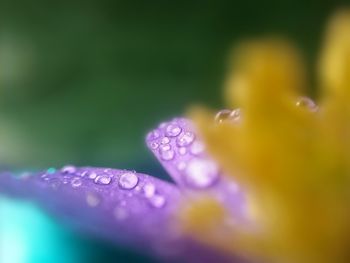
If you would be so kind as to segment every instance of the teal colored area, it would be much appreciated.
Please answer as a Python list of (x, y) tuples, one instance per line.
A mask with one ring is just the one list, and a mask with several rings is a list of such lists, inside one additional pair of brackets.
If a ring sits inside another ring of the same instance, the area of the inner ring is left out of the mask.
[(8, 199), (0, 196), (0, 263), (79, 263), (116, 262), (120, 263), (135, 262), (140, 262), (151, 263), (152, 261), (146, 257), (107, 243), (82, 236), (61, 225), (37, 208), (37, 206), (29, 202)]

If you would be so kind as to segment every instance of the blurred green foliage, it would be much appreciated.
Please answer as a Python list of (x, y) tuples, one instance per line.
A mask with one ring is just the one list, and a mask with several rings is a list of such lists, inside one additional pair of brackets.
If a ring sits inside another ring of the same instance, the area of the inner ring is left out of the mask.
[(143, 145), (143, 138), (148, 129), (162, 120), (181, 114), (195, 101), (219, 108), (227, 54), (234, 43), (247, 37), (256, 37), (270, 33), (283, 35), (294, 40), (306, 54), (309, 62), (312, 63), (320, 42), (322, 30), (327, 18), (340, 4), (335, 1), (305, 1), (297, 0), (275, 1), (120, 1), (45, 1), (1, 0), (0, 12), (0, 160), (5, 164), (20, 167), (43, 168), (49, 166), (59, 166), (66, 163), (120, 167), (146, 166), (153, 161)]

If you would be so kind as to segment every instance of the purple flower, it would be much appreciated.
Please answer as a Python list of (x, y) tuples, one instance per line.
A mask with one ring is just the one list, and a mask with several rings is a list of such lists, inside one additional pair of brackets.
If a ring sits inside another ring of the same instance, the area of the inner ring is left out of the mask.
[(198, 137), (191, 122), (182, 118), (176, 118), (169, 122), (163, 123), (147, 135), (146, 140), (147, 145), (172, 178), (176, 184), (166, 182), (151, 176), (133, 171), (104, 168), (66, 166), (59, 170), (51, 168), (43, 172), (34, 174), (24, 173), (19, 176), (15, 176), (9, 172), (3, 172), (0, 176), (0, 192), (12, 196), (33, 200), (46, 210), (74, 228), (78, 231), (86, 232), (111, 241), (119, 245), (129, 246), (168, 262), (244, 262), (219, 252), (193, 239), (182, 231), (177, 216), (180, 206), (192, 193), (203, 192), (209, 192), (223, 202), (226, 208), (235, 214), (236, 218), (244, 217), (244, 201), (242, 193), (237, 185), (225, 179), (214, 161), (208, 156), (203, 143)]

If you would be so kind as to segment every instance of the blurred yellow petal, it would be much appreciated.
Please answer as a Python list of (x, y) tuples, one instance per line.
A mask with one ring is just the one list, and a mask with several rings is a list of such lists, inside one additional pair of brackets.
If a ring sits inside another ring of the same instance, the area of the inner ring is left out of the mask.
[[(349, 243), (350, 237), (350, 84), (350, 11), (342, 11), (331, 20), (320, 62), (320, 82), (322, 93), (320, 108), (301, 94), (306, 86), (305, 72), (301, 57), (295, 49), (283, 40), (271, 39), (244, 43), (237, 48), (233, 56), (232, 70), (229, 75), (225, 91), (226, 100), (231, 108), (239, 107), (243, 113), (240, 123), (225, 121), (216, 124), (213, 120), (213, 113), (200, 107), (190, 111), (210, 151), (229, 176), (239, 181), (246, 191), (250, 213), (248, 218), (256, 224), (258, 231), (252, 231), (251, 225), (224, 225), (230, 215), (226, 213), (220, 213), (220, 220), (213, 216), (213, 203), (210, 208), (194, 203), (182, 211), (186, 216), (182, 218), (189, 232), (194, 232), (196, 237), (203, 239), (226, 251), (251, 255), (255, 259), (265, 260), (270, 262), (327, 263), (350, 262)], [(201, 218), (222, 227), (226, 231), (214, 234), (204, 226)], [(202, 226), (200, 231), (193, 231), (197, 226)]]

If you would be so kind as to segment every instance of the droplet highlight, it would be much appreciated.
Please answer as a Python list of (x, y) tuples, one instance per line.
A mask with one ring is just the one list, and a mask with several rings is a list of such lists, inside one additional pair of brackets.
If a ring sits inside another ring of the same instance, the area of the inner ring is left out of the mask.
[(119, 179), (119, 184), (122, 189), (124, 189), (128, 190), (133, 189), (137, 185), (139, 180), (137, 175), (136, 174), (131, 172), (127, 172), (127, 173), (122, 174)]
[(179, 147), (184, 147), (189, 145), (194, 141), (195, 137), (194, 133), (190, 132), (191, 131), (187, 131), (183, 133), (177, 138), (176, 142)]
[(109, 175), (105, 174), (101, 175), (98, 175), (95, 179), (94, 181), (96, 184), (107, 185), (111, 183), (112, 179)]
[(188, 185), (197, 188), (206, 188), (212, 185), (218, 179), (219, 175), (219, 171), (217, 165), (212, 161), (204, 159), (195, 158), (190, 161), (187, 165), (185, 172), (185, 179)]

